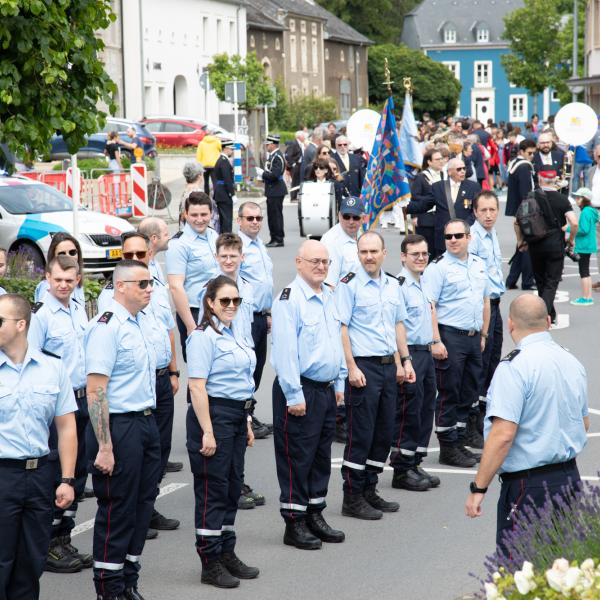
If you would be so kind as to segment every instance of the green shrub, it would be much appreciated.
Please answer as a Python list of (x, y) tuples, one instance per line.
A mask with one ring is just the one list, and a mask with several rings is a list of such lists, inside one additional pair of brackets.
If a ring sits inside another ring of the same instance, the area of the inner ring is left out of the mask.
[[(85, 179), (95, 179), (108, 173), (108, 162), (102, 158), (78, 159), (78, 167), (82, 172)], [(121, 162), (123, 169), (128, 171), (131, 165), (131, 161), (127, 155), (123, 154), (121, 157)], [(155, 168), (155, 159), (146, 157), (144, 160), (148, 171), (153, 171)], [(54, 171), (60, 171), (64, 168), (62, 163), (58, 163), (52, 167)]]
[(0, 286), (5, 289), (7, 293), (12, 293), (19, 294), (30, 301), (30, 303), (34, 303), (34, 296), (35, 290), (39, 282), (39, 279), (18, 278), (0, 278)]

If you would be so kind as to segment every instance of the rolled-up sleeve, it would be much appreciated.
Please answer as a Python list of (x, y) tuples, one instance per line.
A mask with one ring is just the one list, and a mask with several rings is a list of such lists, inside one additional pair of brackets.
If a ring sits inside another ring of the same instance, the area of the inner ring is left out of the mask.
[(214, 340), (209, 332), (194, 330), (186, 340), (186, 351), (188, 359), (188, 378), (193, 379), (208, 379), (213, 361), (214, 363), (215, 347)]

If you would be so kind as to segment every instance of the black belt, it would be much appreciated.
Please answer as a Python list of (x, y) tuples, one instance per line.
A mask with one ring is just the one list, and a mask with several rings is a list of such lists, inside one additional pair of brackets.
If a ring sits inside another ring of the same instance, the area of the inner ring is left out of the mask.
[(328, 388), (332, 386), (334, 382), (330, 381), (324, 382), (316, 381), (306, 377), (302, 376), (300, 378), (301, 384), (321, 388)]
[(509, 481), (527, 478), (535, 474), (552, 472), (564, 470), (565, 471), (574, 469), (577, 467), (575, 458), (565, 462), (545, 465), (529, 469), (513, 472), (504, 473), (500, 474), (500, 479), (503, 481)]
[(86, 389), (84, 386), (83, 388), (75, 389), (74, 390), (74, 394), (76, 399), (81, 399), (86, 397)]
[(14, 467), (26, 470), (34, 470), (40, 467), (46, 463), (48, 459), (48, 455), (36, 458), (22, 459), (0, 459), (0, 466)]
[(209, 404), (217, 405), (235, 408), (238, 408), (242, 410), (249, 410), (252, 406), (252, 399), (245, 400), (236, 400), (225, 398), (221, 398), (213, 397), (209, 396)]
[(151, 408), (147, 408), (141, 411), (132, 411), (120, 413), (110, 413), (110, 418), (126, 416), (133, 416), (131, 417), (140, 416), (150, 416), (154, 413)]
[(439, 324), (439, 329), (443, 329), (465, 336), (472, 337), (480, 334), (480, 331), (475, 329), (465, 330), (461, 329), (451, 326), (443, 324)]
[(169, 369), (167, 366), (166, 368), (158, 369), (156, 369), (156, 377), (158, 377), (166, 375), (169, 373)]
[(354, 357), (357, 359), (366, 360), (379, 363), (378, 364), (386, 365), (395, 363), (394, 355), (386, 355), (384, 356), (371, 356), (373, 357), (366, 356), (362, 356)]
[(410, 352), (419, 351), (425, 351), (430, 352), (430, 345), (418, 345), (414, 344), (416, 345), (408, 345), (408, 348)]
[(500, 303), (501, 298), (490, 298), (490, 305), (499, 305)]
[(270, 311), (266, 310), (262, 311), (256, 311), (252, 314), (255, 316), (271, 316), (271, 315)]

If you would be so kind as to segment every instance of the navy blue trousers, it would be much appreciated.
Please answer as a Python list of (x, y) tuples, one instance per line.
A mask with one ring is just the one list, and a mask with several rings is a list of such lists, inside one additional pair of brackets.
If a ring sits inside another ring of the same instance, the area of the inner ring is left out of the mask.
[(88, 469), (92, 475), (93, 486), (98, 506), (95, 521), (93, 543), (94, 569), (94, 581), (97, 593), (106, 596), (118, 596), (126, 588), (137, 586), (140, 567), (140, 560), (156, 497), (160, 471), (160, 439), (154, 416), (150, 414), (146, 416), (140, 413), (110, 414), (110, 427), (115, 464), (112, 476), (107, 476), (93, 466), (98, 450), (98, 445), (92, 426), (88, 426), (86, 434)]
[(503, 334), (503, 322), (499, 303), (491, 303), (490, 322), (488, 332), (488, 338), (486, 341), (486, 346), (482, 355), (482, 374), (479, 395), (485, 397), (492, 379), (495, 371), (501, 359), (502, 354)]
[(255, 394), (259, 387), (262, 377), (264, 366), (266, 362), (267, 350), (268, 329), (267, 324), (267, 316), (261, 313), (254, 312), (253, 319), (251, 328), (251, 332), (254, 344), (254, 348), (256, 357), (256, 366), (254, 372)]
[(156, 408), (154, 412), (157, 427), (159, 432), (160, 444), (160, 477), (159, 482), (162, 481), (164, 471), (168, 461), (171, 449), (174, 412), (174, 398), (169, 373), (156, 376)]
[(416, 383), (405, 383), (398, 385), (398, 394), (393, 442), (391, 449), (390, 465), (398, 472), (403, 472), (419, 465), (422, 460), (427, 454), (427, 449), (433, 427), (436, 394), (435, 373), (434, 362), (430, 351), (424, 350), (416, 350), (408, 346), (413, 359), (412, 363), (416, 376)]
[[(179, 315), (177, 313), (176, 318), (176, 322), (177, 326), (180, 336), (180, 340), (182, 351), (182, 355), (184, 362), (188, 363), (187, 362), (186, 341), (188, 336), (186, 327)], [(196, 324), (198, 321), (199, 314), (202, 309), (197, 307), (190, 307), (191, 314)], [(188, 402), (190, 402), (189, 395), (188, 391)]]
[(56, 463), (48, 461), (36, 469), (27, 470), (22, 466), (15, 466), (0, 458), (0, 600), (37, 600), (39, 596), (39, 580), (43, 571), (49, 547), (54, 497), (55, 469)]
[(471, 408), (479, 405), (479, 392), (482, 368), (482, 355), (480, 347), (480, 335), (468, 336), (460, 334), (445, 326), (440, 323), (439, 328), (441, 338), (448, 352), (448, 359), (435, 361), (438, 394), (436, 405), (435, 430), (441, 445), (454, 445), (463, 440), (466, 433), (466, 424)]
[(321, 512), (326, 506), (326, 499), (331, 470), (331, 448), (334, 438), (336, 405), (334, 389), (332, 385), (301, 378), (303, 392), (306, 404), (306, 414), (302, 416), (295, 416), (288, 413), (286, 399), (276, 377), (273, 384), (273, 394), (274, 442), (277, 473), (280, 489), (280, 512), (284, 520), (303, 519), (308, 511)]
[(534, 285), (535, 283), (534, 274), (531, 259), (528, 251), (522, 252), (517, 251), (511, 261), (509, 273), (506, 280), (507, 287), (511, 287), (516, 285), (520, 276), (521, 278), (521, 285), (526, 288)]
[(392, 442), (397, 399), (396, 367), (395, 363), (383, 365), (378, 357), (371, 358), (355, 357), (356, 364), (366, 378), (366, 386), (361, 388), (351, 386), (346, 380), (345, 400), (347, 419), (347, 438), (342, 465), (343, 488), (345, 492), (352, 494), (360, 494), (367, 488), (375, 487), (378, 481), (378, 474), (382, 472), (386, 462)]
[(203, 564), (216, 559), (223, 553), (233, 552), (236, 543), (235, 522), (243, 478), (245, 453), (247, 444), (247, 412), (244, 408), (244, 402), (209, 398), (209, 409), (213, 431), (217, 446), (215, 454), (209, 458), (200, 454), (203, 433), (192, 406), (188, 407), (186, 422), (187, 436), (187, 447), (191, 469), (194, 479), (196, 549)]

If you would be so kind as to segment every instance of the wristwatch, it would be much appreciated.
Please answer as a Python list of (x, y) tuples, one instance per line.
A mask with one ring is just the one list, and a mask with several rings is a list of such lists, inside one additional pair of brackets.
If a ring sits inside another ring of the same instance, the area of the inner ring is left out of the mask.
[(178, 370), (174, 371), (169, 371), (169, 376), (175, 376), (179, 378), (180, 376), (180, 371)]
[(471, 483), (470, 481), (470, 492), (476, 494), (474, 493), (484, 494), (488, 491), (488, 487), (483, 488), (479, 488), (473, 480)]
[(411, 361), (412, 363), (412, 357), (409, 353), (409, 355), (403, 356), (400, 357), (401, 364), (403, 364), (408, 361)]
[(75, 482), (75, 478), (70, 478), (62, 477), (60, 481), (61, 484), (66, 484), (72, 486), (70, 487), (74, 487)]

